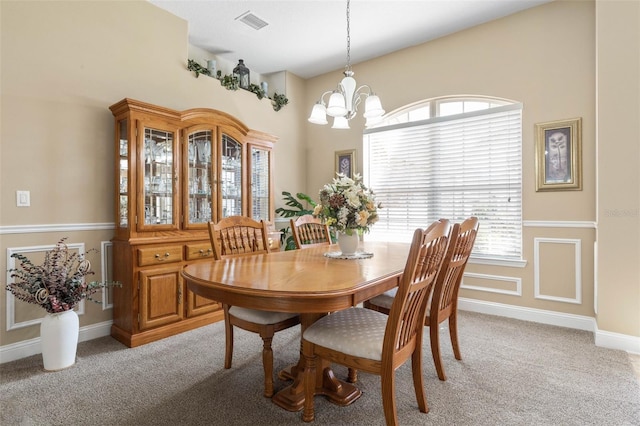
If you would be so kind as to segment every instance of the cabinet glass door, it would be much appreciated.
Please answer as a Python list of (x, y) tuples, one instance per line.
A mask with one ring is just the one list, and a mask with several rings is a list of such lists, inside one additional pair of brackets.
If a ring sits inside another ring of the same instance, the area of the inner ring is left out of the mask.
[(175, 151), (175, 132), (150, 128), (144, 128), (142, 152), (142, 158), (144, 162), (143, 175), (142, 221), (138, 217), (138, 223), (142, 222), (142, 228), (176, 229), (175, 198), (175, 181), (177, 177), (175, 169), (174, 155)]
[(221, 205), (221, 217), (227, 217), (231, 216), (242, 215), (242, 145), (232, 138), (225, 134), (222, 134), (222, 143), (220, 156), (221, 158), (220, 183)]
[(118, 226), (122, 228), (128, 228), (129, 200), (129, 178), (128, 180), (129, 165), (128, 120), (125, 119), (118, 122), (118, 135), (119, 145), (118, 149), (119, 161), (119, 170), (118, 174), (119, 184), (118, 211)]
[(187, 138), (187, 158), (188, 164), (187, 191), (188, 197), (185, 216), (187, 222), (186, 227), (189, 228), (191, 224), (205, 224), (212, 219), (212, 192), (211, 188), (212, 158), (212, 130), (204, 130), (189, 134)]
[(262, 219), (266, 221), (270, 220), (269, 214), (270, 192), (270, 181), (269, 177), (270, 159), (270, 151), (258, 148), (252, 146), (250, 150), (251, 155), (250, 159), (251, 175), (251, 215), (254, 220), (258, 220)]

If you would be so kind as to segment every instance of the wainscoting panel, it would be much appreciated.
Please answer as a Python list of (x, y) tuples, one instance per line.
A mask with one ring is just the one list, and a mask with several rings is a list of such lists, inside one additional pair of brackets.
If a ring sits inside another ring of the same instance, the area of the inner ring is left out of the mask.
[[(577, 304), (582, 304), (582, 286), (581, 239), (551, 238), (534, 238), (534, 295), (536, 299), (548, 300), (566, 303)], [(546, 264), (556, 264), (561, 264), (552, 270), (545, 268)], [(557, 262), (561, 258), (565, 262)]]
[[(12, 293), (7, 292), (6, 299), (6, 322), (7, 326), (6, 330), (9, 331), (40, 324), (44, 315), (44, 311), (41, 307), (23, 302), (15, 298)], [(39, 264), (44, 260), (44, 256), (46, 252), (53, 249), (56, 245), (39, 245), (41, 246), (19, 247), (12, 247), (7, 249), (7, 269), (14, 269), (19, 264), (14, 257), (10, 257), (15, 253), (21, 253), (28, 257), (35, 264)], [(107, 281), (111, 280), (112, 261), (111, 248), (111, 242), (106, 241), (101, 243), (101, 265), (100, 277), (96, 280)], [(106, 289), (102, 288), (102, 310), (112, 308), (112, 289)], [(85, 243), (67, 243), (69, 249), (75, 250), (79, 253), (85, 253)], [(85, 314), (85, 301), (83, 300), (77, 305), (76, 312), (80, 315)], [(11, 275), (8, 271), (6, 277), (6, 282), (9, 283), (13, 282)]]
[[(112, 263), (113, 256), (112, 255), (112, 243), (109, 241), (103, 241), (101, 244), (101, 249), (100, 253), (101, 257), (101, 282), (111, 282), (113, 278), (112, 272), (113, 268)], [(104, 310), (113, 308), (113, 287), (102, 288), (102, 294), (101, 298), (102, 302), (102, 309)]]
[(522, 279), (517, 277), (512, 277), (473, 273), (465, 272), (463, 276), (463, 280), (461, 284), (461, 288), (466, 289), (492, 293), (502, 294), (522, 297)]

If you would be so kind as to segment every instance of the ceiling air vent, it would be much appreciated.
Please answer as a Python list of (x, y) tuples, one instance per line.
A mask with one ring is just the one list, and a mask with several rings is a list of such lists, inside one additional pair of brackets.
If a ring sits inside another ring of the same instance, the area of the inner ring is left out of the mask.
[(258, 30), (268, 25), (269, 24), (249, 11), (247, 11), (235, 19), (244, 23), (253, 29)]

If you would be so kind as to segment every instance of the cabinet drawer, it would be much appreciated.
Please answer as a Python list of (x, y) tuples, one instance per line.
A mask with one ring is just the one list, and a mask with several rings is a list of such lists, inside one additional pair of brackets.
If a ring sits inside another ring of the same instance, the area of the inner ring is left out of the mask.
[(205, 258), (213, 258), (213, 252), (212, 247), (210, 243), (200, 243), (196, 244), (187, 244), (186, 249), (186, 260), (195, 260)]
[(143, 266), (155, 265), (182, 261), (182, 245), (176, 245), (174, 246), (168, 246), (144, 248), (138, 249), (138, 265), (142, 267)]

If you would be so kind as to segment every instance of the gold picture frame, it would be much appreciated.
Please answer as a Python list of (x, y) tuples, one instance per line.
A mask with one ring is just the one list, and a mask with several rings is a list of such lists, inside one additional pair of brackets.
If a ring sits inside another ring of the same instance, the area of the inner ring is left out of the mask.
[(341, 173), (350, 178), (353, 179), (355, 171), (356, 163), (356, 149), (351, 150), (335, 151), (335, 170), (336, 176)]
[(571, 119), (535, 124), (535, 147), (536, 191), (582, 190), (582, 169), (581, 158), (582, 154), (581, 139), (581, 129), (582, 125), (581, 118)]

